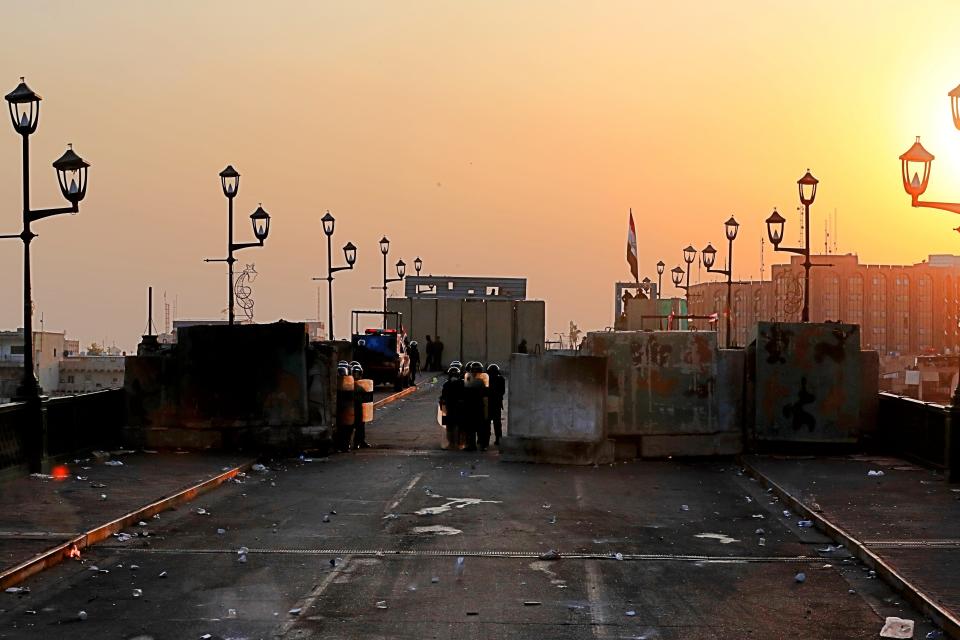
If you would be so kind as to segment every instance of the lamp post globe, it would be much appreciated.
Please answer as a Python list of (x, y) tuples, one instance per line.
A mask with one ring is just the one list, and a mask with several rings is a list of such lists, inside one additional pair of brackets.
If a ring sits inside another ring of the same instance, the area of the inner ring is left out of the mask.
[(770, 216), (766, 219), (767, 230), (769, 239), (775, 248), (782, 242), (784, 235), (784, 230), (786, 221), (776, 208), (775, 208)]
[(416, 273), (419, 277), (420, 272), (422, 268), (423, 262), (420, 257), (417, 257), (414, 262), (414, 265)]
[(804, 175), (797, 181), (800, 198), (802, 204), (808, 207), (813, 204), (816, 196), (817, 186), (819, 181), (814, 177), (808, 169)]
[(709, 242), (708, 244), (702, 251), (702, 258), (704, 266), (709, 270), (715, 264), (716, 250)]
[(913, 206), (917, 206), (918, 198), (926, 191), (929, 181), (932, 162), (936, 157), (927, 151), (920, 142), (918, 135), (913, 145), (898, 158), (901, 160), (902, 180), (905, 191), (912, 196)]
[(689, 244), (683, 251), (683, 258), (685, 262), (689, 265), (693, 263), (696, 258), (697, 251)]
[(738, 232), (739, 224), (732, 215), (725, 223), (725, 232), (727, 239), (731, 242), (736, 239)]
[(405, 276), (405, 272), (406, 266), (405, 262), (401, 258), (396, 264), (396, 269), (398, 278), (403, 279)]
[(671, 270), (671, 277), (672, 281), (675, 286), (679, 287), (682, 281), (685, 272), (681, 267), (677, 266)]
[(269, 233), (270, 227), (270, 215), (263, 209), (261, 204), (250, 217), (255, 237), (263, 244)]
[(662, 275), (664, 273), (665, 267), (665, 263), (662, 261), (658, 261), (656, 265), (656, 270), (658, 274), (658, 275)]
[(343, 248), (345, 259), (348, 265), (351, 267), (355, 264), (357, 256), (357, 248), (351, 243), (353, 242), (348, 242)]
[(40, 102), (42, 98), (27, 86), (22, 76), (20, 82), (15, 89), (5, 96), (8, 106), (13, 126), (16, 132), (23, 136), (27, 136), (35, 132), (38, 125)]
[(322, 226), (324, 234), (328, 236), (332, 236), (334, 232), (335, 224), (335, 219), (328, 210), (325, 214), (321, 219)]
[(385, 257), (389, 251), (390, 242), (388, 238), (385, 236), (381, 238), (379, 243), (381, 252)]
[(230, 199), (234, 198), (238, 194), (240, 174), (229, 164), (226, 168), (219, 173), (222, 189), (225, 196)]
[(63, 197), (76, 206), (85, 196), (87, 184), (87, 172), (90, 165), (74, 152), (71, 144), (62, 156), (52, 163), (57, 175), (59, 186)]

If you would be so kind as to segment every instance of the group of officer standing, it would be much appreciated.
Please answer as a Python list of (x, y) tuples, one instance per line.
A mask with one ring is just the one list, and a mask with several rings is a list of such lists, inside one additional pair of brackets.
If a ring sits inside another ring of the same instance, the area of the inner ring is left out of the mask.
[(506, 381), (497, 364), (490, 364), (485, 371), (481, 362), (470, 362), (465, 366), (455, 360), (447, 370), (448, 379), (443, 385), (439, 401), (447, 434), (448, 448), (469, 451), (486, 451), (490, 444), (491, 424), (493, 428), (494, 445), (499, 445), (502, 434), (502, 421), (501, 417), (506, 386)]

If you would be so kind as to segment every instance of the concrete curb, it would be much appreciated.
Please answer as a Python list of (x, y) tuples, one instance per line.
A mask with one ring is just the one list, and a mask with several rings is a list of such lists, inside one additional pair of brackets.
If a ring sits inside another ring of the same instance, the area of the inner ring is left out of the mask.
[(415, 385), (403, 390), (404, 391), (397, 392), (379, 400), (374, 403), (374, 409), (377, 409), (410, 395), (416, 392), (421, 387)]
[(5, 589), (18, 584), (34, 574), (58, 564), (67, 558), (68, 551), (74, 546), (79, 550), (97, 543), (138, 522), (170, 508), (190, 501), (232, 479), (242, 472), (248, 471), (255, 462), (251, 460), (200, 483), (182, 490), (170, 496), (163, 498), (97, 527), (43, 552), (24, 562), (0, 573), (0, 589)]
[(779, 485), (741, 458), (740, 462), (747, 474), (754, 478), (763, 486), (770, 489), (788, 506), (805, 519), (813, 521), (815, 526), (836, 542), (840, 543), (856, 557), (924, 613), (932, 619), (949, 638), (960, 640), (960, 620), (953, 613), (937, 604), (932, 598), (903, 576), (891, 565), (870, 550), (852, 535), (823, 516), (809, 508)]

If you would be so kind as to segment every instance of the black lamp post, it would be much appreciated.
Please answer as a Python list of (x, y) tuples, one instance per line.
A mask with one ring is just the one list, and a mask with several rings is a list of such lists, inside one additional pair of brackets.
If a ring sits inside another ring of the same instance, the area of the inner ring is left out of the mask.
[(228, 201), (228, 234), (227, 257), (222, 259), (206, 259), (205, 262), (226, 262), (228, 266), (228, 322), (230, 326), (234, 325), (234, 278), (233, 266), (236, 261), (233, 255), (234, 252), (245, 248), (263, 246), (269, 232), (270, 224), (270, 216), (260, 205), (250, 217), (254, 234), (258, 241), (247, 243), (233, 243), (233, 201), (238, 191), (240, 174), (229, 164), (219, 175), (223, 192)]
[(662, 261), (657, 261), (656, 268), (658, 276), (658, 282), (657, 297), (658, 299), (662, 297), (661, 290), (662, 292), (662, 276), (664, 272), (665, 268), (665, 263)]
[(21, 81), (14, 90), (5, 96), (14, 129), (22, 137), (22, 191), (23, 195), (22, 230), (20, 234), (0, 236), (6, 239), (20, 238), (24, 245), (23, 298), (24, 365), (21, 382), (16, 392), (17, 400), (26, 402), (31, 427), (28, 431), (30, 440), (27, 446), (29, 465), (33, 472), (39, 471), (42, 463), (44, 445), (41, 389), (34, 372), (34, 357), (32, 327), (32, 305), (30, 243), (37, 235), (31, 231), (31, 223), (44, 218), (66, 213), (79, 213), (79, 201), (85, 197), (89, 164), (76, 154), (70, 144), (64, 154), (53, 163), (62, 195), (70, 203), (69, 207), (41, 209), (30, 209), (29, 150), (29, 136), (37, 130), (41, 97), (32, 91), (21, 76)]
[(739, 225), (732, 215), (729, 220), (725, 223), (725, 234), (728, 241), (728, 260), (727, 269), (723, 270), (719, 269), (713, 269), (716, 257), (716, 251), (710, 243), (702, 251), (702, 255), (703, 263), (707, 268), (708, 273), (719, 273), (727, 276), (726, 323), (726, 338), (725, 343), (728, 350), (731, 346), (731, 315), (732, 293), (732, 266), (733, 242), (737, 235)]
[(357, 248), (349, 241), (343, 248), (344, 255), (347, 265), (335, 267), (332, 266), (332, 236), (334, 232), (335, 220), (328, 210), (321, 220), (323, 231), (327, 239), (328, 274), (326, 278), (313, 278), (313, 280), (319, 280), (326, 279), (328, 283), (328, 340), (334, 340), (333, 325), (332, 287), (333, 279), (333, 273), (344, 270), (352, 270), (356, 261)]
[[(415, 294), (418, 295), (422, 293), (428, 293), (435, 290), (435, 285), (423, 285), (417, 284), (415, 290)], [(420, 257), (417, 257), (414, 262), (415, 271), (418, 277), (422, 268), (423, 262)]]
[(380, 241), (380, 249), (383, 256), (383, 310), (384, 314), (383, 319), (383, 328), (386, 328), (387, 294), (387, 288), (389, 283), (401, 281), (404, 279), (406, 266), (403, 260), (399, 260), (396, 265), (397, 278), (387, 278), (387, 256), (389, 252), (390, 241), (385, 235)]
[(684, 261), (687, 265), (686, 272), (686, 286), (682, 287), (684, 289), (688, 314), (690, 313), (689, 304), (690, 304), (689, 299), (690, 274), (692, 270), (691, 264), (696, 260), (697, 252), (690, 244), (683, 251), (683, 257)]
[(775, 209), (766, 222), (769, 239), (774, 246), (775, 251), (780, 251), (792, 253), (804, 256), (804, 297), (801, 321), (809, 323), (810, 268), (816, 266), (833, 266), (825, 264), (813, 264), (810, 260), (810, 212), (810, 206), (815, 200), (818, 182), (808, 169), (804, 176), (798, 182), (798, 187), (800, 200), (804, 208), (804, 246), (800, 248), (779, 246), (783, 239), (786, 220)]

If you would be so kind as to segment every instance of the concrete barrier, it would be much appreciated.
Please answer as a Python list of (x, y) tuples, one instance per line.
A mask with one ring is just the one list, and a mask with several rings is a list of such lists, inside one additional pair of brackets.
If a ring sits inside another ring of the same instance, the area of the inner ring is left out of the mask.
[(662, 331), (589, 332), (583, 352), (588, 355), (606, 357), (608, 364), (607, 434), (618, 442), (618, 457), (647, 457), (733, 455), (742, 451), (741, 425), (743, 408), (742, 385), (744, 355), (741, 350), (718, 350), (716, 332)]
[(501, 460), (575, 464), (605, 463), (613, 460), (613, 443), (606, 439), (604, 427), (606, 408), (606, 358), (581, 356), (513, 354), (511, 358), (511, 374), (508, 380), (510, 397), (508, 435), (501, 440)]

